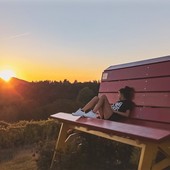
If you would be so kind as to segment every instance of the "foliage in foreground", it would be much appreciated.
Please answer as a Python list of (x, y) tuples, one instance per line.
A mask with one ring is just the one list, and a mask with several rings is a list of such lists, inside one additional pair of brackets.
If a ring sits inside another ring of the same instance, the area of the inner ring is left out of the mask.
[(40, 141), (49, 140), (56, 138), (59, 130), (59, 124), (55, 123), (57, 122), (51, 119), (47, 119), (49, 120), (35, 121), (21, 121), (17, 123), (12, 123), (12, 124), (1, 121), (0, 122), (0, 149), (11, 148), (32, 144), (39, 143)]
[[(131, 165), (131, 160), (130, 162), (132, 156), (136, 157), (132, 151), (134, 148), (129, 146), (98, 137), (84, 133), (80, 133), (71, 141), (69, 141), (68, 146), (65, 152), (57, 152), (55, 161), (53, 169), (62, 170), (85, 170), (89, 169), (98, 170), (108, 170), (112, 169), (119, 170), (127, 170), (127, 167), (131, 167), (128, 169), (135, 170)], [(37, 121), (21, 121), (17, 123), (10, 124), (5, 122), (0, 122), (0, 155), (3, 155), (0, 158), (0, 162), (6, 160), (12, 159), (13, 155), (13, 150), (26, 145), (34, 145), (38, 146), (39, 158), (37, 163), (39, 170), (47, 170), (49, 169), (54, 151), (56, 139), (59, 131), (60, 124), (50, 118), (49, 120)], [(8, 152), (6, 151), (8, 147)]]
[[(95, 170), (104, 170), (102, 169), (108, 170), (112, 169), (119, 170), (136, 169), (135, 167), (132, 167), (131, 160), (131, 158), (133, 154), (133, 147), (115, 142), (102, 138), (82, 133), (82, 134), (76, 137), (75, 138), (71, 143), (69, 143), (67, 148), (65, 152), (60, 152), (62, 151), (57, 152), (56, 157), (53, 168), (53, 170), (57, 169), (58, 170), (88, 170), (86, 169)], [(49, 169), (54, 150), (54, 142), (50, 143), (49, 143), (43, 147), (41, 151), (40, 156), (38, 163), (39, 170), (45, 170)]]

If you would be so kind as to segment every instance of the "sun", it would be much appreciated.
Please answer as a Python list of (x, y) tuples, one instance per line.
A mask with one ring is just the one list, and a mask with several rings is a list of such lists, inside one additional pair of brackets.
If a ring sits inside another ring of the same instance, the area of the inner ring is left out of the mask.
[(14, 71), (12, 70), (2, 70), (0, 73), (0, 78), (1, 78), (7, 82), (11, 79), (11, 78), (16, 76)]

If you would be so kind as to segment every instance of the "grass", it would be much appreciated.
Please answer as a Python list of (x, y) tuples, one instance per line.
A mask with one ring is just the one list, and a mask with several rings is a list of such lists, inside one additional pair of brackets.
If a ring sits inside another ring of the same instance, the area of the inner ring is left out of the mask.
[(21, 149), (15, 153), (13, 158), (10, 160), (4, 161), (0, 163), (0, 170), (37, 170), (37, 167), (35, 157), (31, 156), (33, 155), (32, 149), (28, 148), (30, 149), (26, 148), (28, 149)]

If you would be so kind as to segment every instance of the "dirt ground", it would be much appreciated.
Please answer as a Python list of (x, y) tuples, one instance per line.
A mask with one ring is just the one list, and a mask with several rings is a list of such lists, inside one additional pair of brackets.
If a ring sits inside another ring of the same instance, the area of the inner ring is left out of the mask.
[(15, 150), (11, 159), (2, 161), (0, 163), (0, 170), (37, 170), (37, 168), (36, 161), (38, 156), (33, 148), (23, 148), (25, 149), (21, 149)]

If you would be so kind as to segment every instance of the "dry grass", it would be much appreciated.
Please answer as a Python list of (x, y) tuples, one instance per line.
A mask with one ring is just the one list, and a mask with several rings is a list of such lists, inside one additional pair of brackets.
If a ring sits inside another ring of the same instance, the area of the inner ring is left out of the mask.
[(0, 170), (37, 170), (36, 162), (34, 156), (33, 158), (31, 149), (22, 149), (24, 150), (19, 150), (16, 154), (12, 160), (6, 161), (0, 163)]

